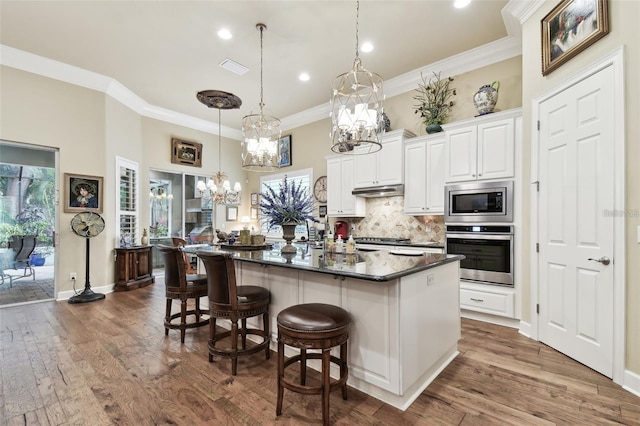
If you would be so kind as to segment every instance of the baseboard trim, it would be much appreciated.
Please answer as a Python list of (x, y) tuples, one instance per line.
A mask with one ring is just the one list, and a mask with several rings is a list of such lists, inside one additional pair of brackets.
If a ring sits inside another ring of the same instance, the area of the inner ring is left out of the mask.
[(629, 370), (625, 370), (624, 375), (622, 387), (626, 390), (635, 395), (640, 397), (640, 374), (633, 372)]
[(519, 326), (519, 333), (524, 336), (531, 339), (536, 340), (531, 337), (532, 335), (532, 329), (531, 324), (528, 323), (521, 320)]
[[(63, 301), (67, 300), (72, 297), (78, 293), (80, 293), (84, 290), (84, 286), (82, 289), (78, 289), (77, 291), (71, 290), (58, 292), (57, 296), (56, 301)], [(97, 293), (101, 293), (105, 294), (112, 293), (114, 288), (114, 284), (107, 285), (98, 287), (91, 286), (91, 290)]]
[(497, 316), (489, 314), (462, 309), (461, 310), (461, 317), (476, 320), (517, 329), (519, 326), (519, 320), (512, 318)]

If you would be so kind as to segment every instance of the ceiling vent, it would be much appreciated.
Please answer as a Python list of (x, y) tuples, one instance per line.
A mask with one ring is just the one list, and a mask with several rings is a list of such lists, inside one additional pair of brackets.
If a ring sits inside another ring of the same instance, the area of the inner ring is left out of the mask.
[(226, 58), (221, 63), (220, 61), (219, 66), (238, 75), (244, 75), (250, 69), (230, 59)]

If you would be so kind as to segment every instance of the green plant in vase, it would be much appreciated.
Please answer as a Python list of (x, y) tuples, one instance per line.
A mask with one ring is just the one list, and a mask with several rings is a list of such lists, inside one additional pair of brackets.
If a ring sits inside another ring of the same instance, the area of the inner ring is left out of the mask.
[(283, 230), (283, 237), (287, 243), (281, 250), (282, 253), (296, 253), (296, 248), (291, 245), (291, 241), (295, 238), (295, 226), (305, 223), (306, 219), (315, 222), (320, 222), (312, 215), (315, 205), (314, 199), (302, 185), (293, 181), (289, 182), (286, 174), (277, 192), (272, 187), (267, 187), (266, 191), (261, 194), (261, 200), (259, 205), (263, 220), (271, 230), (274, 226), (281, 226)]
[(421, 74), (422, 82), (418, 84), (417, 94), (413, 98), (418, 102), (414, 107), (414, 113), (419, 114), (426, 129), (427, 133), (434, 133), (442, 131), (441, 125), (445, 123), (450, 114), (455, 103), (452, 99), (456, 94), (456, 89), (450, 86), (454, 79), (450, 77), (442, 79), (439, 73), (434, 72), (433, 77), (427, 80), (425, 76)]

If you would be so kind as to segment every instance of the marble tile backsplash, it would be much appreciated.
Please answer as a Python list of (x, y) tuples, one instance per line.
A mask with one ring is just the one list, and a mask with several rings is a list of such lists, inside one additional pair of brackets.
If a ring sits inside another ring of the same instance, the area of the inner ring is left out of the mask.
[(395, 197), (367, 198), (367, 214), (365, 218), (342, 218), (354, 228), (354, 236), (372, 237), (410, 238), (414, 243), (433, 242), (444, 244), (445, 240), (444, 216), (409, 216), (404, 213), (404, 197), (400, 196)]

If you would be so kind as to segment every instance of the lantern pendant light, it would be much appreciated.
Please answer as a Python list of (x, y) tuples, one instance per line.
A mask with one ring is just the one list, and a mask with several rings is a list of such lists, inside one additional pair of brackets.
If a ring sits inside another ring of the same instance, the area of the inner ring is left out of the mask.
[(383, 110), (383, 79), (377, 74), (363, 68), (359, 55), (358, 23), (359, 17), (359, 0), (356, 4), (356, 49), (355, 58), (352, 70), (337, 77), (332, 84), (331, 115), (331, 151), (342, 154), (367, 154), (379, 151), (382, 147), (380, 139), (384, 133)]
[(266, 172), (270, 172), (280, 168), (280, 163), (281, 155), (279, 147), (279, 139), (281, 138), (280, 119), (264, 113), (263, 88), (263, 33), (267, 28), (265, 24), (259, 23), (255, 26), (260, 32), (260, 94), (259, 113), (247, 115), (243, 118), (242, 125), (243, 140), (242, 141), (242, 168), (249, 171)]

